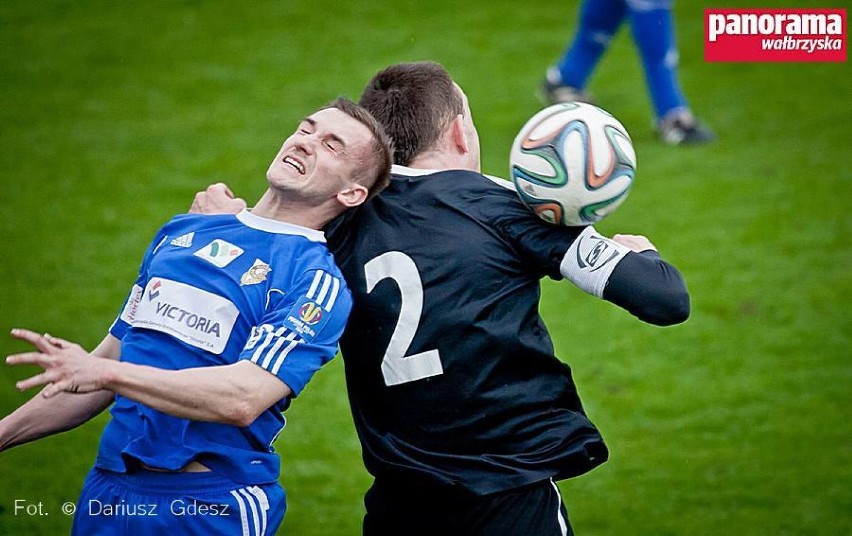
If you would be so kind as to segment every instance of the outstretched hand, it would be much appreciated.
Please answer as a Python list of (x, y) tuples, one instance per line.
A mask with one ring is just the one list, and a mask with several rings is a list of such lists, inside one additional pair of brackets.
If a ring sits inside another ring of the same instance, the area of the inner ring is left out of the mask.
[(43, 385), (47, 385), (42, 394), (46, 399), (64, 391), (75, 393), (85, 393), (103, 389), (106, 369), (114, 361), (90, 355), (80, 345), (46, 334), (42, 335), (25, 329), (13, 329), (11, 333), (12, 337), (32, 344), (38, 351), (21, 353), (7, 356), (6, 363), (13, 366), (25, 364), (36, 365), (45, 370), (41, 373), (16, 383), (16, 387), (21, 391)]
[(245, 200), (236, 197), (230, 189), (223, 183), (216, 183), (209, 186), (203, 191), (196, 194), (189, 212), (196, 214), (234, 214), (238, 213), (247, 207)]

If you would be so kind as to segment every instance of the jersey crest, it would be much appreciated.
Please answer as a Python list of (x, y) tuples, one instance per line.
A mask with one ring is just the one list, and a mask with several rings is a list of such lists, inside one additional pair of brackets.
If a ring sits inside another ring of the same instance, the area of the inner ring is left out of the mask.
[(241, 276), (240, 283), (242, 286), (258, 284), (266, 280), (268, 275), (272, 270), (270, 266), (259, 259), (256, 259), (252, 267)]

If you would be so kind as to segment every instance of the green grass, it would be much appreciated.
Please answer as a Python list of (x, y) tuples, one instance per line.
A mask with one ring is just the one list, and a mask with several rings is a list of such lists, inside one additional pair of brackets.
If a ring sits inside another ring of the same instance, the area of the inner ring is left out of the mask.
[[(694, 109), (720, 136), (718, 144), (678, 150), (657, 144), (650, 129), (650, 108), (635, 50), (625, 27), (596, 73), (590, 91), (631, 130), (639, 159), (637, 182), (628, 202), (598, 228), (602, 231), (644, 233), (684, 272), (693, 298), (693, 315), (685, 326), (653, 328), (564, 284), (545, 281), (542, 309), (560, 356), (572, 365), (587, 409), (610, 443), (612, 459), (599, 470), (560, 485), (577, 533), (599, 535), (774, 534), (849, 534), (852, 530), (852, 459), (850, 330), (852, 202), (852, 78), (847, 64), (706, 64), (703, 60), (702, 9), (720, 5), (707, 1), (677, 4), (682, 83)], [(2, 174), (0, 229), (4, 253), (0, 262), (0, 332), (21, 325), (94, 345), (114, 318), (152, 233), (174, 213), (185, 211), (195, 190), (222, 179), (250, 200), (262, 193), (267, 163), (299, 117), (339, 94), (355, 97), (373, 72), (396, 61), (430, 59), (444, 62), (469, 95), (482, 140), (484, 172), (505, 176), (508, 147), (520, 124), (541, 106), (534, 93), (547, 65), (557, 57), (575, 25), (576, 2), (452, 2), (448, 0), (235, 2), (209, 1), (111, 1), (0, 3), (0, 167)], [(313, 536), (358, 534), (368, 476), (364, 471), (344, 392), (340, 361), (322, 371), (288, 413), (288, 426), (278, 442), (289, 503), (282, 532)], [(77, 430), (0, 454), (0, 534), (62, 534), (71, 527), (58, 506), (76, 498), (107, 418), (103, 416)], [(13, 382), (35, 371), (1, 368), (0, 415), (7, 414), (31, 395), (16, 392)], [(49, 517), (14, 515), (15, 499), (43, 503)], [(24, 347), (0, 336), (0, 356)], [(777, 2), (793, 8), (817, 3)]]

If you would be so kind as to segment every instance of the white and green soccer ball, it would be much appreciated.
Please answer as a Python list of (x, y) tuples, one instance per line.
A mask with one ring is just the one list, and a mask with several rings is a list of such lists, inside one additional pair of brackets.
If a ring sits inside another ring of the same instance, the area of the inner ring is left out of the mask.
[(636, 166), (636, 155), (628, 132), (620, 122), (607, 112), (593, 105), (584, 103), (563, 103), (548, 107), (534, 115), (523, 127), (515, 139), (510, 154), (510, 167), (511, 177), (524, 204), (545, 221), (568, 226), (578, 226), (594, 224), (613, 212), (626, 198), (633, 183)]

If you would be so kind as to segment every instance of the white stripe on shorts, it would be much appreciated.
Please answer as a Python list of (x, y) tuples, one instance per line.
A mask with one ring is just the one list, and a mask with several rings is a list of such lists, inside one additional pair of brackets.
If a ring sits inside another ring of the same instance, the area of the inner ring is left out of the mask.
[(261, 535), (260, 528), (260, 522), (256, 505), (253, 496), (248, 493), (245, 488), (239, 489), (239, 493), (243, 495), (251, 510), (252, 516), (253, 526), (254, 524), (255, 535), (259, 536)]
[(265, 535), (267, 527), (267, 512), (270, 508), (268, 498), (264, 491), (258, 486), (253, 486), (246, 489), (258, 500), (261, 517), (261, 535)]
[(239, 494), (236, 490), (232, 490), (229, 492), (233, 495), (237, 502), (240, 510), (241, 521), (242, 527), (242, 536), (250, 536), (247, 515), (246, 508), (245, 504)]
[(561, 532), (561, 536), (567, 536), (568, 530), (566, 521), (562, 513), (561, 506), (562, 508), (562, 501), (560, 492), (558, 487), (555, 483), (551, 477), (550, 482), (554, 489), (556, 493), (557, 497), (557, 518)]

